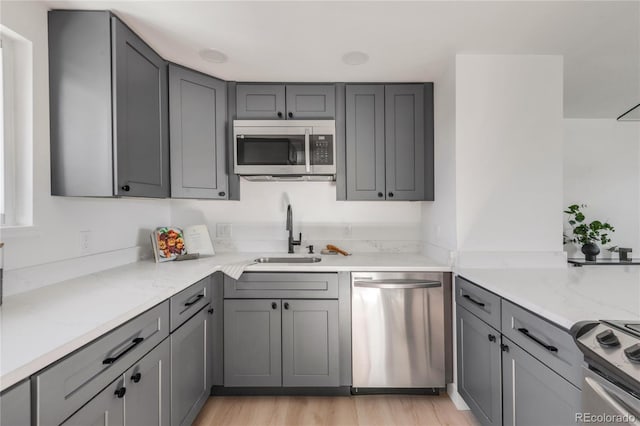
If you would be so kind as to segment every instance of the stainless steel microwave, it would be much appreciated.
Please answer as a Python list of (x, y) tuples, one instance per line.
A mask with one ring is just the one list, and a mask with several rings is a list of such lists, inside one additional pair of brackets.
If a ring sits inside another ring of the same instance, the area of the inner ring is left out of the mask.
[(249, 179), (276, 179), (280, 177), (284, 179), (330, 180), (336, 176), (335, 120), (233, 120), (234, 130), (234, 173), (245, 176)]

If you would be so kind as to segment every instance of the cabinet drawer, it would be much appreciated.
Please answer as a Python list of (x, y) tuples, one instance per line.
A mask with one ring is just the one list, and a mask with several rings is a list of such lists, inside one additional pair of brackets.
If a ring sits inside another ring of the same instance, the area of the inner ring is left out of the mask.
[(244, 273), (239, 280), (235, 280), (225, 275), (224, 280), (224, 298), (311, 298), (338, 299), (338, 278), (336, 273)]
[(500, 297), (483, 289), (459, 276), (456, 276), (456, 296), (455, 294), (456, 303), (464, 307), (472, 313), (496, 329), (500, 330), (500, 320), (501, 316), (500, 309)]
[(502, 300), (502, 333), (543, 363), (577, 387), (581, 389), (582, 381), (582, 367), (583, 355), (577, 347), (569, 333), (557, 327), (537, 316), (510, 302)]
[(170, 298), (170, 331), (172, 332), (210, 302), (210, 277), (206, 277)]
[(35, 409), (37, 425), (58, 425), (93, 397), (125, 371), (136, 361), (169, 335), (169, 302), (163, 302), (111, 332), (103, 336), (38, 374), (33, 378), (38, 396)]

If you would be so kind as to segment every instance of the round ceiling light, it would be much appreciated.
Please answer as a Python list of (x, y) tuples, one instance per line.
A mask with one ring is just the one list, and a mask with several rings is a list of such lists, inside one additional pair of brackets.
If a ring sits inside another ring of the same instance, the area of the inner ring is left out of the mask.
[(228, 58), (226, 54), (221, 51), (216, 49), (208, 48), (209, 49), (204, 49), (199, 52), (200, 56), (205, 60), (209, 62), (216, 63), (223, 63), (227, 62)]
[(346, 53), (342, 56), (342, 60), (345, 64), (352, 65), (360, 65), (365, 63), (369, 61), (369, 57), (366, 53), (359, 51), (353, 51)]

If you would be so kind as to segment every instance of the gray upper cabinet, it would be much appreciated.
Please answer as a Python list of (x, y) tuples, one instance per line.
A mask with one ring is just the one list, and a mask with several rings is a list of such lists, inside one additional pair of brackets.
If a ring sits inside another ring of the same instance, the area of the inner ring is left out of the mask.
[(491, 327), (461, 306), (457, 305), (456, 315), (457, 341), (458, 391), (467, 403), (478, 421), (483, 425), (502, 425), (502, 397), (500, 332)]
[(190, 426), (209, 396), (211, 387), (209, 370), (211, 369), (211, 346), (209, 340), (210, 317), (207, 306), (171, 334), (171, 426), (186, 425)]
[(576, 413), (581, 412), (581, 393), (579, 389), (563, 378), (508, 339), (502, 338), (507, 347), (503, 354), (503, 373), (502, 377), (504, 397), (504, 425), (541, 426), (567, 426), (576, 424)]
[(340, 381), (339, 356), (338, 300), (282, 300), (282, 386), (312, 386), (316, 387), (329, 386), (338, 387)]
[(331, 119), (335, 118), (335, 86), (331, 84), (329, 85), (298, 85), (290, 84), (286, 86), (286, 106), (288, 119)]
[(0, 395), (0, 425), (23, 426), (31, 426), (30, 383), (28, 379), (11, 388)]
[(335, 85), (331, 84), (237, 84), (236, 97), (236, 119), (335, 119)]
[(257, 300), (245, 299), (243, 300), (224, 300), (224, 384), (228, 387), (251, 386), (282, 386), (281, 363), (281, 300), (267, 299)]
[(385, 87), (385, 139), (386, 169), (386, 183), (387, 199), (406, 200), (425, 200), (425, 151), (424, 128), (424, 85), (390, 85)]
[(433, 200), (433, 83), (413, 84), (366, 85), (348, 84), (345, 89), (346, 117), (345, 123), (346, 131), (346, 184), (346, 196), (346, 200)]
[(177, 198), (228, 199), (226, 161), (226, 139), (225, 135), (227, 94), (227, 86), (226, 82), (174, 64), (169, 64), (169, 103), (171, 167), (171, 197)]
[(142, 40), (117, 18), (106, 11), (84, 11), (57, 10), (49, 12), (49, 56), (52, 195), (109, 197), (114, 196), (169, 197), (168, 93), (167, 78), (167, 63)]
[(237, 84), (236, 97), (237, 119), (285, 119), (285, 86), (281, 84)]
[(384, 128), (384, 85), (346, 85), (346, 156), (347, 160), (346, 173), (346, 194), (347, 200), (370, 200), (385, 199), (385, 151)]

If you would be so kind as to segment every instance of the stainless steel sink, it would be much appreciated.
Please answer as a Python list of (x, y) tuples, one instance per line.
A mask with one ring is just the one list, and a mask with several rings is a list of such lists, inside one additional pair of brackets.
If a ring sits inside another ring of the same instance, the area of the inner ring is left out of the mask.
[(254, 260), (259, 263), (316, 263), (322, 260), (320, 257), (262, 257)]

